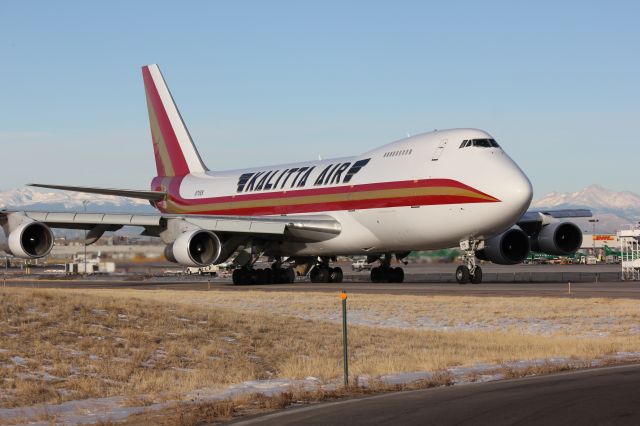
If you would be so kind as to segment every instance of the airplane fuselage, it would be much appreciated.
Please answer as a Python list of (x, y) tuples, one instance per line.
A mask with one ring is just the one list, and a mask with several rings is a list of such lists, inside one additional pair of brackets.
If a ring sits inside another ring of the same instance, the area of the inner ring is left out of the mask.
[(499, 146), (460, 146), (464, 140), (494, 140), (487, 132), (475, 129), (452, 129), (421, 134), (391, 143), (358, 156), (219, 172), (192, 173), (181, 177), (155, 177), (150, 189), (168, 193), (167, 199), (155, 204), (164, 213), (204, 215), (264, 216), (297, 214), (332, 216), (342, 225), (342, 232), (334, 238), (320, 243), (283, 242), (271, 254), (294, 255), (359, 254), (432, 249), (457, 246), (461, 240), (490, 238), (513, 226), (529, 206), (533, 189), (525, 174)]

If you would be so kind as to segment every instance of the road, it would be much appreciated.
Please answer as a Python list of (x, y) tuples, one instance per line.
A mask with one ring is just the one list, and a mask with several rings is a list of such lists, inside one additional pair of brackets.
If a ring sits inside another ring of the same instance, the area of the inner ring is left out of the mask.
[(236, 425), (350, 425), (552, 425), (640, 425), (640, 365), (633, 366), (613, 367), (527, 378), (389, 394), (289, 409), (272, 414), (238, 421)]

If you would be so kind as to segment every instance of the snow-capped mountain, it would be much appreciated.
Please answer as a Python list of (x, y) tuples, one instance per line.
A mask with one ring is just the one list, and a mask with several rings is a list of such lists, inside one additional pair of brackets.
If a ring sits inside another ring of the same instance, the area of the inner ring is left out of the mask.
[(113, 212), (117, 211), (141, 213), (142, 212), (151, 212), (155, 211), (146, 200), (132, 199), (128, 198), (94, 194), (89, 194), (48, 190), (25, 187), (0, 192), (0, 208), (25, 208), (39, 210), (84, 211), (84, 207), (83, 202), (87, 201), (86, 208), (88, 212), (96, 211)]
[[(614, 232), (629, 224), (637, 223), (640, 219), (640, 195), (629, 191), (617, 191), (609, 190), (598, 185), (592, 185), (581, 191), (568, 193), (551, 193), (533, 202), (531, 208), (587, 208), (593, 210), (594, 218), (600, 220), (596, 225), (596, 232)], [(585, 220), (576, 220), (587, 232), (592, 232), (592, 224)]]
[[(57, 191), (25, 187), (0, 192), (0, 208), (33, 210), (34, 211), (60, 211), (83, 212), (85, 208), (82, 202), (87, 201), (86, 212), (97, 212), (114, 213), (118, 212), (137, 213), (152, 213), (157, 211), (145, 200), (134, 199), (102, 195)], [(70, 239), (79, 237), (78, 231), (54, 229), (55, 236), (65, 236)], [(137, 235), (141, 231), (136, 228), (125, 227), (119, 233)], [(0, 230), (0, 244), (5, 241), (4, 233)]]

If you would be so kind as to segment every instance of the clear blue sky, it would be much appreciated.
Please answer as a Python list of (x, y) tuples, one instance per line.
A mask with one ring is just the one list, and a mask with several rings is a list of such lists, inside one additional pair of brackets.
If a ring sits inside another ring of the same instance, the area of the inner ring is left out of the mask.
[(490, 131), (531, 178), (538, 197), (550, 191), (576, 191), (594, 182), (616, 190), (640, 190), (640, 23), (640, 3), (632, 1), (574, 1), (496, 2), (324, 1), (311, 2), (293, 1), (162, 2), (128, 1), (35, 1), (3, 2), (0, 12), (0, 154), (2, 158), (0, 189), (9, 189), (32, 181), (146, 189), (154, 170), (140, 65), (158, 62), (207, 165), (213, 170), (354, 154), (405, 136), (438, 128), (477, 127)]

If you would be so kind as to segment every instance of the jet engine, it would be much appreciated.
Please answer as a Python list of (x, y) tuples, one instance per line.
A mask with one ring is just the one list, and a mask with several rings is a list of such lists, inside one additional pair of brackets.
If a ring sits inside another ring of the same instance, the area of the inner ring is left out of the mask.
[(496, 264), (511, 265), (521, 263), (528, 255), (530, 248), (529, 238), (525, 232), (517, 226), (515, 226), (503, 233), (484, 241), (484, 248), (476, 252), (476, 257), (482, 260), (487, 260)]
[(211, 231), (203, 230), (196, 230), (181, 234), (173, 243), (165, 248), (165, 256), (167, 260), (187, 266), (204, 266), (214, 264), (219, 260), (221, 253), (222, 245), (218, 236)]
[(7, 246), (9, 253), (16, 257), (29, 259), (40, 258), (48, 255), (53, 247), (54, 237), (50, 228), (42, 223), (33, 221), (31, 222), (24, 222), (12, 230), (9, 234), (7, 240)]
[(582, 242), (582, 231), (578, 226), (571, 222), (559, 222), (547, 225), (543, 227), (536, 237), (532, 238), (531, 245), (533, 250), (542, 252), (548, 254), (562, 256), (570, 254), (580, 249)]

